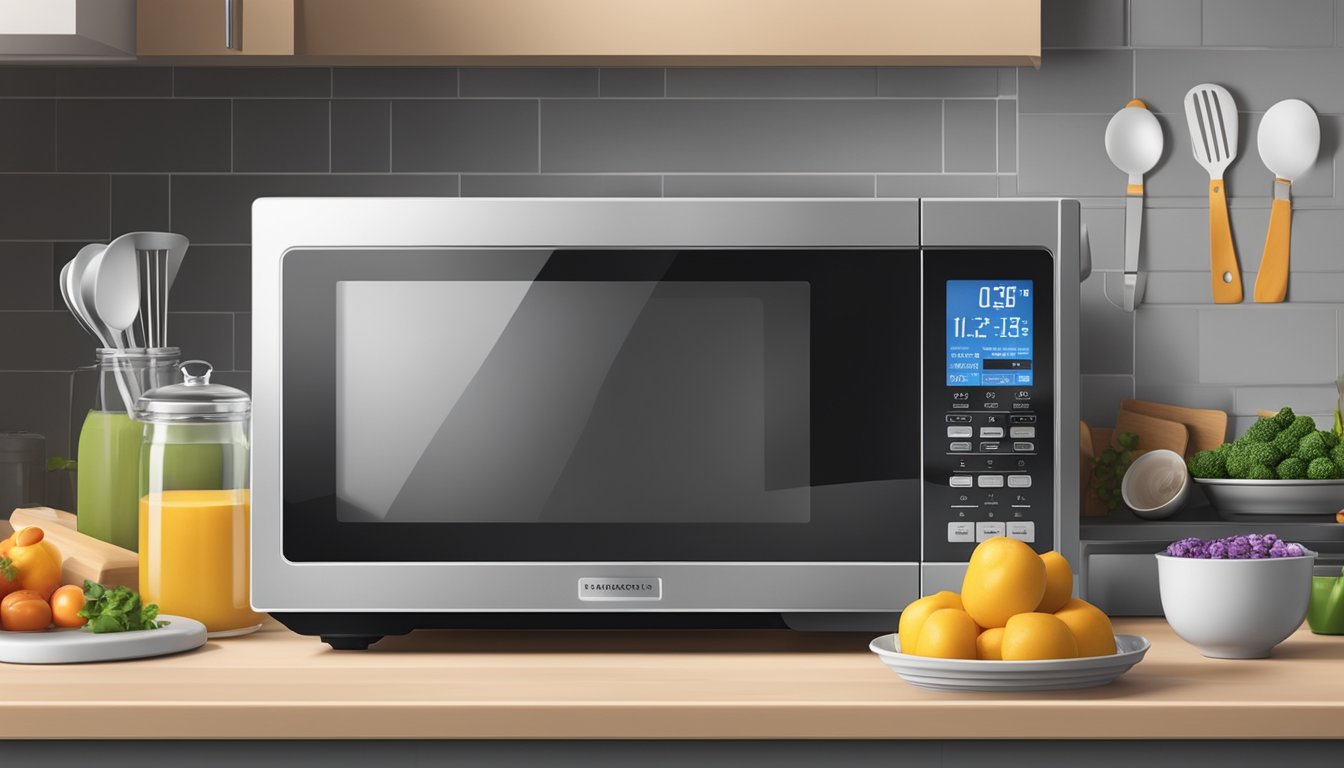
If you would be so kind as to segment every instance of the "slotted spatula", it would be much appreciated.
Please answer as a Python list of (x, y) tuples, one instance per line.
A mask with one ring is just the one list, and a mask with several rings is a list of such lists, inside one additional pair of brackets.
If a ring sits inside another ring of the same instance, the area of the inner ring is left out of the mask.
[(1185, 96), (1184, 104), (1195, 159), (1210, 175), (1209, 206), (1211, 281), (1213, 300), (1219, 304), (1240, 303), (1243, 299), (1243, 287), (1230, 227), (1224, 179), (1225, 171), (1236, 157), (1238, 149), (1239, 125), (1236, 104), (1228, 91), (1220, 85), (1206, 83), (1195, 86)]

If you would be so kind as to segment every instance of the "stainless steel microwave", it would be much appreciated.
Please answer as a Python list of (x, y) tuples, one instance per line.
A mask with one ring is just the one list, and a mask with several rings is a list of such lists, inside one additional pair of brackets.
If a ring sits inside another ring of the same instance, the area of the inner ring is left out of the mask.
[(252, 603), (294, 629), (347, 649), (418, 628), (520, 626), (890, 628), (902, 607), (920, 594), (957, 586), (976, 541), (1003, 534), (1074, 556), (1078, 545), (1079, 204), (1068, 200), (268, 198), (253, 205), (254, 477), (251, 549)]

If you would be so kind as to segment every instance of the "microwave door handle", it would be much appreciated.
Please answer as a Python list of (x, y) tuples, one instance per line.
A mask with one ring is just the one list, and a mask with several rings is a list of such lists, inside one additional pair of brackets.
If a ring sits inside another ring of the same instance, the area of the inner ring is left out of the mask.
[(1093, 267), (1092, 256), (1088, 228), (1085, 222), (1080, 224), (1079, 245), (1079, 278), (1080, 282), (1084, 281), (1091, 275)]

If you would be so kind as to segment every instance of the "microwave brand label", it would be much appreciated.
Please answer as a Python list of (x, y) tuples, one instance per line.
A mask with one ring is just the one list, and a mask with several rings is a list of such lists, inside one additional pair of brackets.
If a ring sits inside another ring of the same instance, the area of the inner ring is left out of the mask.
[(615, 577), (587, 577), (578, 579), (578, 596), (581, 601), (629, 601), (633, 600), (656, 601), (662, 599), (661, 578)]

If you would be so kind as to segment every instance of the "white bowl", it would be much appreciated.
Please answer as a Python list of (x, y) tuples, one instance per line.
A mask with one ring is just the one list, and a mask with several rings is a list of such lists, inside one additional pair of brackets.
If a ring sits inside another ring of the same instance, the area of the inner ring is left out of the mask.
[(1190, 491), (1191, 483), (1185, 460), (1180, 454), (1170, 450), (1158, 449), (1143, 454), (1136, 458), (1126, 471), (1121, 484), (1122, 498), (1138, 517), (1155, 520), (1165, 518), (1175, 513), (1184, 503)]
[(1303, 623), (1308, 610), (1315, 552), (1307, 551), (1304, 556), (1250, 560), (1177, 558), (1161, 552), (1157, 554), (1160, 598), (1166, 618), (1177, 635), (1198, 648), (1203, 655), (1213, 658), (1247, 659), (1268, 657), (1272, 648), (1295, 632)]

